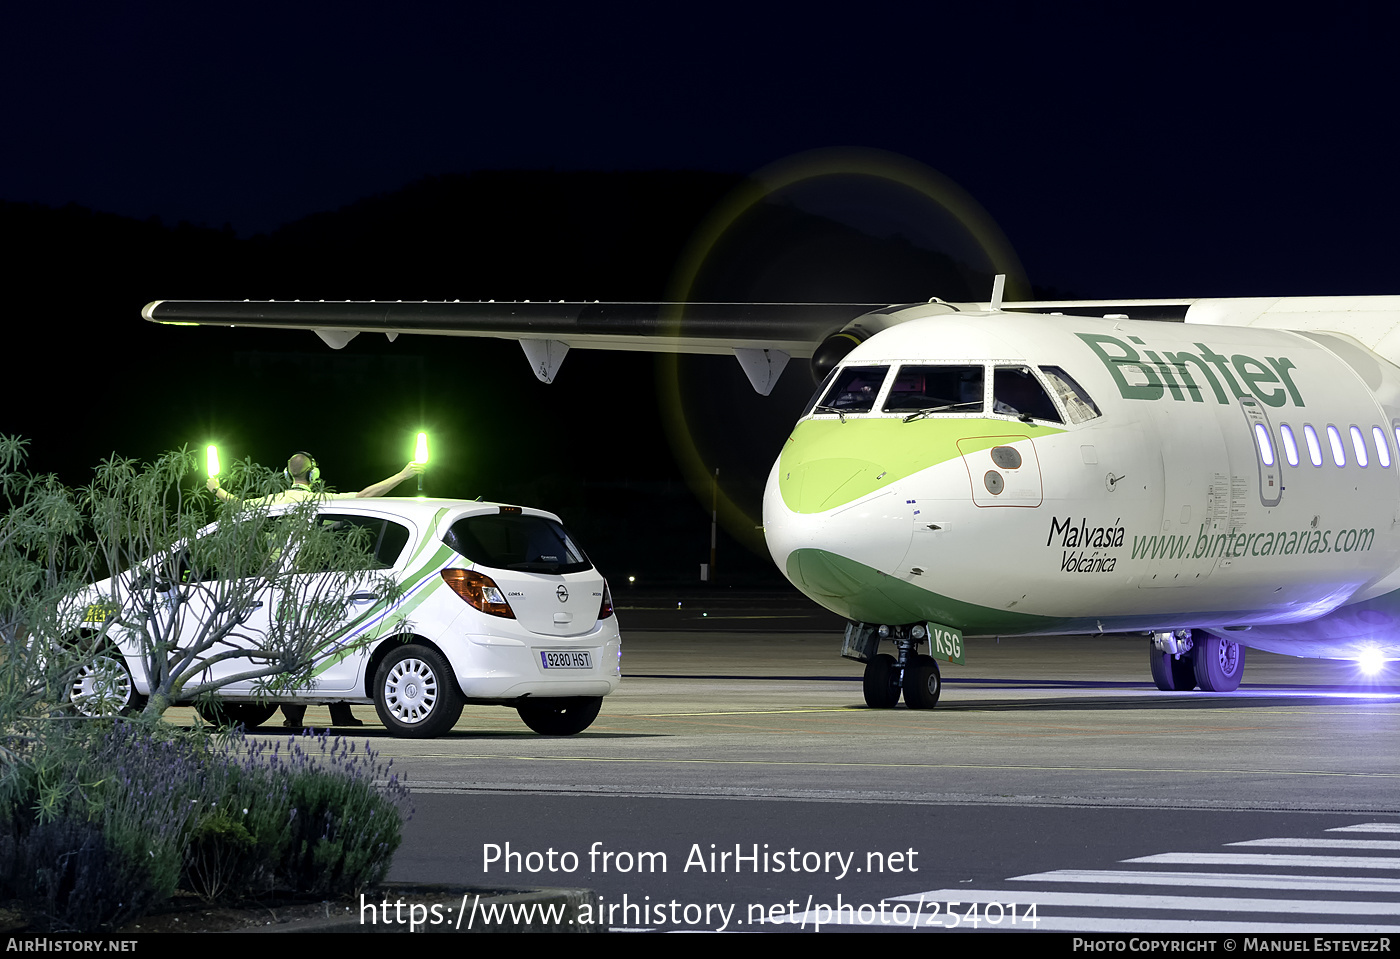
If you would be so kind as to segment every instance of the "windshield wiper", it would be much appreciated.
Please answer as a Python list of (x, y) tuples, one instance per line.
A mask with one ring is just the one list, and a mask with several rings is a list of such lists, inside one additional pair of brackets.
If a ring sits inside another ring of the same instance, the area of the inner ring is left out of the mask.
[(965, 407), (980, 407), (982, 401), (966, 401), (921, 409), (904, 417), (903, 422), (909, 422), (928, 415), (932, 413), (959, 409)]
[(819, 404), (813, 408), (813, 412), (822, 412), (835, 413), (839, 416), (842, 423), (845, 423), (845, 415), (844, 411), (828, 405)]

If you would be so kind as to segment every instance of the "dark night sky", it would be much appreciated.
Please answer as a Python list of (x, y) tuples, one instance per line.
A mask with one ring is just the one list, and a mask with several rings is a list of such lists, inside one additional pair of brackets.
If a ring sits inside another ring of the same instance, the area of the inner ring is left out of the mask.
[(987, 15), (944, 14), (943, 5), (865, 4), (825, 13), (807, 5), (529, 5), (336, 3), (211, 5), (59, 3), (9, 6), (0, 35), (0, 77), (8, 144), (0, 154), (0, 196), (221, 226), (249, 234), (432, 174), (487, 169), (692, 169), (747, 173), (802, 150), (836, 146), (873, 147), (902, 154), (940, 170), (976, 196), (1001, 224), (1037, 283), (1104, 297), (1389, 291), (1396, 192), (1393, 169), (1395, 19), (1367, 5), (1340, 3), (1256, 16), (1171, 7), (1154, 15), (1123, 4), (998, 4)]
[[(0, 200), (223, 226), (245, 237), (434, 175), (490, 170), (695, 170), (744, 176), (808, 150), (838, 147), (889, 151), (938, 170), (979, 200), (1009, 238), (1033, 284), (1084, 297), (1396, 293), (1395, 19), (1378, 5), (1336, 3), (1301, 14), (1224, 15), (1172, 6), (1153, 16), (1121, 4), (997, 4), (981, 15), (943, 13), (938, 5), (744, 6), (390, 4), (352, 2), (287, 4), (58, 3), (9, 6), (0, 22), (0, 75), (5, 147), (0, 152)], [(941, 228), (898, 192), (852, 181), (813, 200), (874, 231), (938, 234)], [(543, 402), (565, 408), (588, 400), (587, 376), (577, 376)], [(24, 431), (39, 444), (53, 435), (30, 411), (0, 431)], [(63, 331), (36, 333), (34, 352), (62, 351)], [(394, 457), (387, 453), (350, 470), (366, 483)], [(232, 351), (278, 350), (277, 340), (229, 339)], [(414, 414), (433, 416), (431, 391), (415, 389)], [(520, 390), (535, 391), (522, 362), (497, 350), (492, 362), (519, 362)], [(236, 275), (224, 278), (214, 297), (240, 294)], [(199, 296), (161, 286), (141, 297)], [(83, 435), (101, 435), (102, 416), (82, 422)], [(100, 322), (143, 326), (135, 312)], [(365, 406), (385, 420), (379, 396)]]

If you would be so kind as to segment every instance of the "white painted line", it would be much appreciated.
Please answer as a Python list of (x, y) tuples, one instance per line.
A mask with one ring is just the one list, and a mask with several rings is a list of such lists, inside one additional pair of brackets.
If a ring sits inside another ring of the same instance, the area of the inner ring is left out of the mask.
[(1304, 935), (1327, 933), (1352, 934), (1392, 932), (1400, 932), (1400, 926), (1250, 922), (1195, 920), (1117, 920), (1108, 918), (1047, 917), (1035, 929), (1039, 931), (1202, 933), (1293, 933)]
[(1218, 853), (1165, 853), (1124, 860), (1129, 863), (1174, 864), (1185, 865), (1225, 865), (1321, 868), (1380, 869), (1400, 870), (1400, 858), (1388, 857), (1330, 856), (1273, 854)]
[(1400, 851), (1400, 840), (1352, 839), (1305, 838), (1293, 838), (1279, 837), (1227, 843), (1226, 846), (1245, 846), (1256, 847), (1260, 846), (1294, 848), (1347, 849), (1389, 851)]
[(930, 914), (933, 903), (961, 902), (965, 908), (973, 903), (983, 905), (995, 902), (1009, 908), (1014, 902), (1018, 916), (1032, 903), (1038, 907), (1055, 906), (1133, 910), (1165, 910), (1262, 913), (1291, 913), (1324, 915), (1400, 916), (1400, 901), (1332, 901), (1326, 900), (1137, 895), (1016, 890), (939, 889), (927, 892), (891, 897), (889, 901), (924, 902), (924, 915)]
[(1088, 917), (1039, 917), (1037, 921), (1019, 921), (1013, 925), (1008, 919), (999, 924), (963, 922), (959, 925), (931, 925), (930, 920), (937, 922), (942, 919), (927, 913), (921, 916), (913, 912), (904, 922), (895, 922), (888, 916), (886, 922), (862, 921), (853, 914), (814, 910), (764, 921), (777, 925), (804, 925), (808, 929), (836, 926), (860, 926), (868, 928), (908, 926), (916, 920), (918, 930), (952, 929), (990, 931), (1032, 930), (1037, 931), (1204, 933), (1293, 933), (1306, 935), (1327, 933), (1350, 934), (1400, 932), (1400, 926), (1384, 925), (1195, 920)]
[(1008, 881), (1182, 886), (1377, 893), (1400, 896), (1400, 879), (1359, 876), (1291, 876), (1275, 874), (1198, 872), (1145, 870), (1138, 871), (1118, 870), (1055, 870), (1015, 877)]
[(1386, 833), (1400, 833), (1400, 823), (1364, 823), (1349, 826), (1328, 828), (1327, 832), (1363, 832)]

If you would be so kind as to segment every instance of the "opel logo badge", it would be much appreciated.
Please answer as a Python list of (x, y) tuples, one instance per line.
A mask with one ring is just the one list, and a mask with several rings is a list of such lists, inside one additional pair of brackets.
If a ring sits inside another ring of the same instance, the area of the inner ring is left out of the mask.
[(561, 603), (566, 603), (569, 597), (569, 593), (565, 585), (561, 584), (556, 588), (556, 595)]

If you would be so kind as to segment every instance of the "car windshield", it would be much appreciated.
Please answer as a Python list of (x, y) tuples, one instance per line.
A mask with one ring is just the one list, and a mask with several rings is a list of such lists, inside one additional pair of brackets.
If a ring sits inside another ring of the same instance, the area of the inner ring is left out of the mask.
[(548, 518), (514, 513), (490, 513), (465, 517), (455, 522), (443, 539), (446, 544), (474, 563), (494, 568), (547, 573), (570, 573), (591, 569), (591, 563), (560, 524)]

